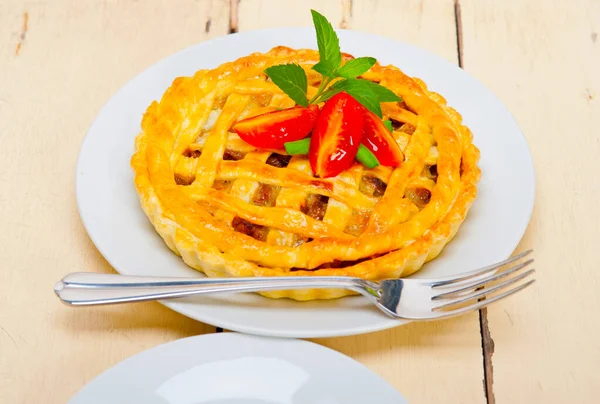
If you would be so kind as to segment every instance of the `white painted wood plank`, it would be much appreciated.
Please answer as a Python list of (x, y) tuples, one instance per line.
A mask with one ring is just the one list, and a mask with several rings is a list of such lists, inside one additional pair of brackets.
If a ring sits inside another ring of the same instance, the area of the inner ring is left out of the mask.
[(559, 1), (534, 0), (524, 1), (513, 0), (493, 1), (460, 0), (462, 14), (464, 68), (483, 82), (504, 101), (517, 119), (530, 145), (537, 175), (536, 206), (532, 221), (519, 249), (534, 247), (538, 281), (534, 288), (488, 308), (489, 329), (496, 348), (492, 356), (494, 397), (497, 403), (597, 403), (600, 390), (599, 367), (600, 293), (599, 250), (597, 243), (600, 238), (598, 202), (600, 198), (600, 182), (597, 174), (600, 168), (600, 44), (598, 40), (600, 29), (600, 3), (591, 0)]

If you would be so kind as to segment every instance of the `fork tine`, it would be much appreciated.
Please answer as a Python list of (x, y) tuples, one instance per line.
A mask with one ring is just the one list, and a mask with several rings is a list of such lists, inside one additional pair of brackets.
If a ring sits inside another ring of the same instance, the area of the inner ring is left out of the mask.
[(466, 312), (478, 310), (491, 304), (495, 302), (505, 298), (518, 292), (535, 283), (535, 279), (533, 279), (519, 286), (509, 290), (501, 294), (488, 299), (481, 300), (476, 303), (472, 305), (466, 306), (455, 310), (443, 312), (437, 312), (438, 316), (434, 318), (442, 318), (449, 317), (466, 313)]
[(432, 308), (433, 311), (443, 310), (444, 309), (457, 304), (464, 303), (474, 299), (485, 297), (485, 296), (510, 286), (535, 273), (535, 269), (531, 269), (515, 277), (509, 279), (499, 284), (492, 287), (483, 289), (455, 299), (452, 299), (441, 305)]
[(535, 261), (531, 259), (523, 263), (517, 265), (507, 270), (493, 276), (489, 276), (483, 279), (478, 279), (474, 282), (465, 285), (461, 283), (459, 288), (451, 290), (447, 292), (442, 293), (432, 297), (432, 300), (438, 300), (447, 298), (470, 290), (476, 288), (483, 286), (486, 284), (490, 283), (508, 276), (526, 267)]
[(531, 249), (500, 262), (475, 270), (467, 273), (461, 277), (451, 276), (434, 279), (429, 282), (432, 287), (437, 287), (451, 284), (471, 279), (477, 277), (486, 273), (494, 271), (503, 266), (509, 264), (518, 260), (528, 255), (534, 251)]

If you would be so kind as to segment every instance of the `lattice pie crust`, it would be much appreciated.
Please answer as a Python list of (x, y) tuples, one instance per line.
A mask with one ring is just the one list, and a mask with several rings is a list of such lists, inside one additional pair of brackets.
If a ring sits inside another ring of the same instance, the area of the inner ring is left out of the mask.
[[(375, 65), (362, 78), (378, 82), (402, 97), (403, 103), (382, 103), (384, 119), (391, 118), (394, 128), (393, 134), (405, 155), (404, 163), (396, 169), (380, 166), (370, 170), (357, 163), (335, 178), (322, 179), (313, 177), (307, 156), (286, 156), (284, 151), (256, 149), (243, 141), (230, 129), (237, 120), (281, 108), (293, 107), (295, 103), (265, 76), (264, 69), (277, 64), (298, 63), (305, 69), (309, 80), (309, 97), (316, 92), (321, 77), (310, 69), (320, 59), (317, 51), (277, 47), (265, 54), (255, 53), (214, 69), (198, 71), (194, 76), (177, 78), (159, 102), (153, 102), (146, 111), (131, 163), (135, 173), (135, 184), (144, 211), (167, 245), (190, 266), (212, 277), (293, 275), (310, 276), (328, 275), (355, 276), (370, 280), (409, 275), (437, 256), (456, 233), (475, 198), (480, 171), (477, 166), (479, 151), (472, 143), (472, 134), (461, 122), (461, 116), (438, 94), (429, 91), (421, 80), (408, 77), (395, 67)], [(274, 298), (285, 297), (301, 300), (336, 298), (353, 293), (345, 290), (324, 289), (269, 292), (263, 295)]]

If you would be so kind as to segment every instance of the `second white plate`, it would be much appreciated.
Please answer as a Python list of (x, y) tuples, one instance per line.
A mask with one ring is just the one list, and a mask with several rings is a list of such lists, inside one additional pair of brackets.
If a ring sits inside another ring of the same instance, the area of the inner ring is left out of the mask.
[(391, 386), (378, 376), (357, 362), (335, 351), (310, 342), (296, 340), (265, 338), (232, 333), (222, 333), (191, 337), (161, 345), (127, 359), (103, 373), (87, 385), (68, 404), (129, 404), (133, 403), (158, 404), (361, 404), (369, 403), (390, 404), (406, 404), (405, 399)]
[[(158, 62), (125, 85), (105, 106), (94, 121), (84, 141), (77, 166), (76, 185), (78, 205), (84, 225), (97, 248), (119, 273), (135, 275), (178, 276), (199, 276), (198, 272), (188, 267), (166, 247), (143, 213), (133, 185), (133, 174), (128, 163), (134, 151), (134, 138), (139, 133), (142, 114), (152, 101), (160, 98), (176, 77), (192, 75), (197, 69), (211, 68), (256, 51), (267, 51), (278, 44), (296, 48), (317, 48), (313, 28), (286, 28), (231, 35), (194, 46)], [(465, 124), (473, 131), (475, 144), (480, 148), (482, 176), (478, 197), (459, 233), (438, 258), (425, 266), (416, 276), (433, 277), (462, 273), (508, 257), (517, 245), (527, 226), (533, 209), (535, 184), (532, 160), (523, 135), (509, 112), (491, 92), (461, 69), (438, 57), (418, 48), (373, 35), (349, 31), (339, 31), (341, 50), (356, 56), (374, 56), (383, 64), (394, 64), (410, 75), (423, 79), (432, 90), (440, 93), (463, 115)], [(360, 297), (302, 303), (288, 300), (271, 300), (255, 295), (237, 295), (224, 297), (201, 297), (165, 302), (168, 307), (195, 319), (231, 330), (256, 334), (286, 337), (321, 337), (357, 334), (394, 327), (403, 323), (386, 317)]]

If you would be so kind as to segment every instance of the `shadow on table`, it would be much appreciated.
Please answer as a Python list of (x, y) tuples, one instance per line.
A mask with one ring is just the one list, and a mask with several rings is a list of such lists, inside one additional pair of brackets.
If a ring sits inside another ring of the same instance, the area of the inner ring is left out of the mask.
[(57, 326), (62, 327), (66, 330), (78, 333), (95, 333), (101, 334), (120, 332), (127, 333), (142, 330), (153, 332), (159, 331), (163, 334), (168, 334), (174, 339), (200, 334), (216, 332), (216, 328), (199, 322), (179, 314), (156, 302), (145, 302), (125, 305), (105, 306), (99, 306), (87, 308), (66, 308), (57, 311), (56, 318)]

